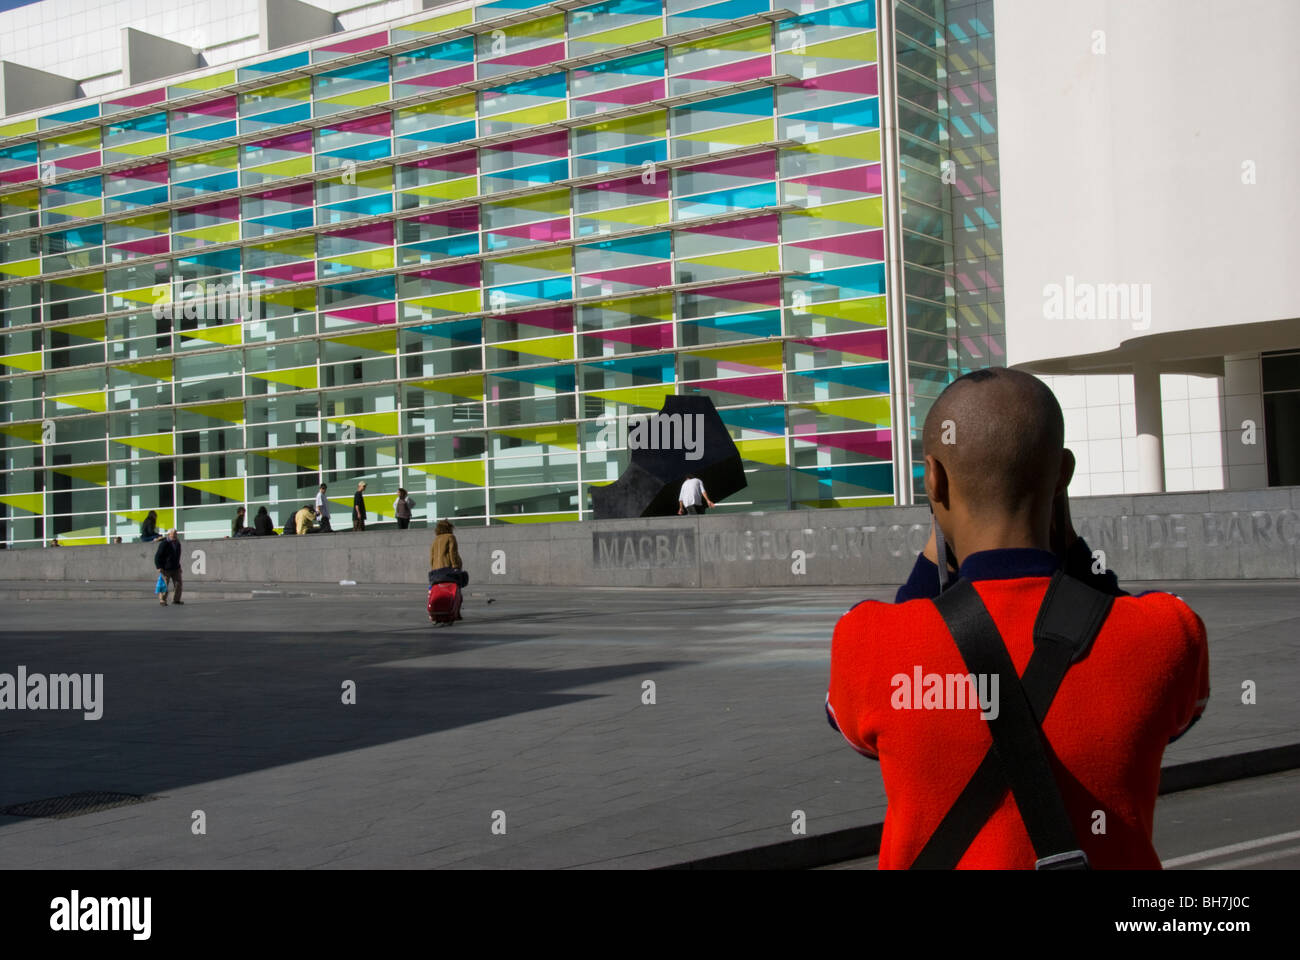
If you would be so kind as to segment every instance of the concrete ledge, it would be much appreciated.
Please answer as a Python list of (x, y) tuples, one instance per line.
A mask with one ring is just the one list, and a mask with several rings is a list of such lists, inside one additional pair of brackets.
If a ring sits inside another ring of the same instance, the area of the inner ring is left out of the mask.
[[(929, 533), (929, 513), (926, 507), (887, 507), (871, 509), (814, 510), (459, 528), (456, 535), (472, 587), (497, 584), (552, 586), (634, 586), (722, 588), (762, 586), (900, 584), (905, 580)], [(1071, 502), (1075, 525), (1104, 562), (1123, 581), (1289, 579), (1300, 577), (1300, 487), (1249, 491), (1091, 498)], [(243, 583), (338, 583), (418, 584), (426, 582), (432, 531), (412, 529), (281, 537), (185, 541), (186, 577), (204, 581)], [(152, 571), (152, 545), (130, 544), (0, 551), (0, 580), (101, 581), (108, 563), (115, 579)]]

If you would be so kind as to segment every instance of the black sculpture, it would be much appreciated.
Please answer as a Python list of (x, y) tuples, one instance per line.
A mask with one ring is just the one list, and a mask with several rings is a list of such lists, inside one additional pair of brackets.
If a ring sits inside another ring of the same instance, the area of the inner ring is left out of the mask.
[(632, 454), (629, 465), (616, 481), (606, 486), (591, 488), (593, 513), (596, 519), (675, 515), (678, 507), (678, 492), (688, 473), (701, 479), (712, 500), (719, 502), (747, 486), (740, 453), (711, 401), (707, 396), (667, 396), (660, 413), (630, 422), (627, 441)]

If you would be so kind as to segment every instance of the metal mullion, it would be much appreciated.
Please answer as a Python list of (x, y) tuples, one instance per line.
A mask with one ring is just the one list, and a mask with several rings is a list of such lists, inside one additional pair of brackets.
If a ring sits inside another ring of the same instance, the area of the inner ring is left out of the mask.
[[(317, 437), (320, 456), (318, 483), (326, 481), (322, 480), (328, 471), (325, 461), (326, 449), (326, 428), (324, 392), (322, 388), (321, 342), (323, 338), (319, 305), (313, 311), (316, 318), (316, 333), (311, 336), (299, 339), (295, 342), (314, 342), (314, 362), (316, 386), (314, 391), (316, 399), (315, 408), (317, 427)], [(313, 263), (319, 266), (319, 259), (313, 256)]]
[(902, 224), (898, 177), (900, 149), (895, 69), (898, 59), (895, 44), (901, 41), (895, 27), (893, 6), (882, 2), (878, 27), (881, 35), (894, 40), (878, 47), (878, 76), (880, 80), (882, 171), (889, 175), (882, 177), (886, 279), (887, 334), (889, 341), (889, 357), (892, 463), (895, 504), (908, 506), (913, 502), (908, 369), (907, 363), (906, 292), (901, 232)]
[[(576, 470), (576, 493), (578, 517), (579, 521), (583, 519), (585, 502), (582, 483), (586, 448), (581, 435), (581, 416), (584, 392), (578, 376), (581, 357), (580, 308), (575, 305), (572, 309), (573, 321), (570, 333), (573, 359), (571, 363), (575, 380), (573, 394), (575, 421), (575, 435), (577, 443)], [(577, 216), (574, 199), (575, 186), (568, 187), (570, 231), (571, 237), (576, 233), (575, 222)], [(570, 266), (571, 290), (575, 295), (578, 291), (578, 276), (576, 258), (572, 252), (577, 248), (571, 246)], [(574, 158), (572, 129), (566, 135), (567, 155), (570, 161)], [(573, 99), (570, 85), (566, 83), (566, 112), (571, 115)], [(568, 41), (568, 24), (566, 18), (566, 50)]]
[[(783, 435), (786, 459), (785, 473), (787, 497), (786, 509), (794, 509), (793, 473), (795, 468), (794, 461), (793, 439), (789, 419), (790, 402), (787, 391), (789, 372), (787, 366), (785, 344), (792, 335), (789, 329), (784, 283), (781, 286), (780, 327), (780, 335), (782, 355), (782, 391), (784, 399), (781, 405), (783, 418)], [(783, 216), (777, 215), (779, 265), (784, 271), (787, 265), (785, 252), (786, 246)], [(775, 175), (778, 188), (783, 194), (786, 181), (781, 178), (780, 156), (778, 151)], [(779, 194), (778, 200), (785, 200), (784, 196)]]
[[(394, 330), (395, 344), (393, 361), (396, 384), (394, 389), (398, 431), (399, 436), (405, 436), (403, 429), (403, 416), (404, 410), (402, 378), (402, 340), (399, 331)], [(399, 488), (405, 489), (405, 483), (407, 482), (405, 453), (406, 445), (403, 439), (395, 440), (396, 450), (396, 465)]]
[[(680, 346), (679, 339), (680, 294), (675, 290), (671, 295), (673, 335), (673, 378), (674, 396), (679, 386), (678, 350)], [(678, 238), (674, 234), (670, 239), (672, 279), (676, 281), (678, 275)], [(675, 220), (673, 207), (675, 199), (674, 182), (671, 172), (674, 168), (670, 168), (668, 192), (669, 216), (670, 222)], [(665, 131), (666, 152), (671, 160), (671, 149), (674, 141), (670, 122)], [(663, 15), (665, 31), (667, 27), (668, 15), (665, 8)], [(615, 425), (617, 430), (619, 416), (616, 411)], [(631, 462), (631, 455), (629, 450), (629, 466)], [(665, 91), (670, 83), (665, 82)], [(667, 81), (673, 79), (668, 76)]]
[[(484, 381), (481, 401), (481, 419), (485, 439), (484, 450), (484, 480), (483, 489), (484, 495), (483, 514), (485, 527), (492, 525), (495, 457), (492, 452), (489, 431), (489, 406), (486, 379)], [(488, 343), (480, 327), (478, 374), (484, 378), (488, 375), (487, 358)], [(479, 276), (479, 304), (484, 304), (487, 287), (481, 270)], [(482, 182), (482, 171), (480, 165), (476, 174), (481, 190)], [(481, 314), (484, 319), (494, 315), (490, 310)], [(480, 218), (480, 236), (483, 232), (482, 223)], [(480, 249), (484, 246), (480, 241)]]

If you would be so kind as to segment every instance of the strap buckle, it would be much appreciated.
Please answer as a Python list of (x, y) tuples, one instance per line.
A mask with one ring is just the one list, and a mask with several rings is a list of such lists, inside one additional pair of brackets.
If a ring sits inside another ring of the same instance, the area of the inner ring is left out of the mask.
[(1065, 852), (1038, 859), (1035, 865), (1035, 870), (1089, 870), (1090, 866), (1086, 853), (1080, 849)]

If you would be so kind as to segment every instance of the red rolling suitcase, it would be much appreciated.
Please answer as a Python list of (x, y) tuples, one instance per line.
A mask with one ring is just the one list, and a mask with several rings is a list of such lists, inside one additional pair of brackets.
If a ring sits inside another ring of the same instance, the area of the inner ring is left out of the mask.
[(429, 616), (436, 624), (449, 624), (461, 618), (460, 611), (462, 600), (461, 586), (453, 581), (433, 584), (429, 589), (427, 604), (427, 611)]

